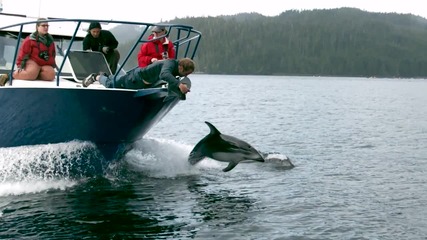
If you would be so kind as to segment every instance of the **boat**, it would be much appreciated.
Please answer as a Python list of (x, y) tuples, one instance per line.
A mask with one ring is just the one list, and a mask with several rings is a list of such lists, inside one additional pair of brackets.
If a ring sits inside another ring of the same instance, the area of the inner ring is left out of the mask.
[[(137, 141), (141, 139), (182, 100), (169, 96), (167, 86), (162, 85), (154, 88), (137, 90), (113, 88), (106, 88), (100, 84), (93, 84), (86, 88), (82, 87), (82, 80), (91, 73), (102, 71), (106, 72), (110, 71), (105, 59), (100, 52), (82, 51), (82, 42), (91, 21), (99, 21), (104, 29), (112, 29), (122, 27), (135, 33), (135, 38), (127, 40), (126, 48), (120, 48), (123, 43), (119, 41), (119, 48), (121, 59), (118, 70), (114, 75), (115, 80), (127, 71), (137, 66), (136, 55), (143, 43), (149, 41), (148, 36), (152, 27), (159, 24), (152, 23), (95, 19), (80, 19), (46, 18), (50, 25), (49, 32), (54, 38), (57, 49), (56, 63), (58, 67), (54, 81), (29, 81), (11, 78), (0, 90), (0, 115), (3, 125), (0, 129), (0, 148), (46, 144), (65, 143), (73, 141), (86, 141), (94, 143), (105, 159), (119, 159)], [(37, 19), (15, 14), (0, 13), (0, 74), (12, 74), (16, 66), (15, 62), (20, 44), (24, 38), (35, 30)], [(188, 25), (174, 24), (161, 24), (167, 28), (167, 37), (173, 41), (177, 53), (176, 58), (188, 57), (194, 59), (202, 36), (201, 32)]]

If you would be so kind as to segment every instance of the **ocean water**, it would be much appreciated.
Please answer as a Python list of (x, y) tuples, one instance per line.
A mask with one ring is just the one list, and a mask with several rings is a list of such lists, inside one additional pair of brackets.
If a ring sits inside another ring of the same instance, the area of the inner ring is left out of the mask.
[[(192, 75), (192, 89), (185, 101), (180, 103), (128, 153), (122, 161), (108, 166), (105, 172), (101, 173), (91, 166), (102, 160), (92, 143), (75, 141), (67, 143), (0, 149), (0, 239), (267, 239), (427, 239), (427, 79), (370, 79), (362, 78)], [(221, 172), (227, 164), (207, 159), (192, 167), (187, 162), (188, 154), (197, 142), (210, 132), (205, 120), (212, 123), (223, 133), (245, 140), (260, 151), (289, 157), (296, 168), (288, 169), (276, 163), (247, 162), (238, 164), (231, 172)]]

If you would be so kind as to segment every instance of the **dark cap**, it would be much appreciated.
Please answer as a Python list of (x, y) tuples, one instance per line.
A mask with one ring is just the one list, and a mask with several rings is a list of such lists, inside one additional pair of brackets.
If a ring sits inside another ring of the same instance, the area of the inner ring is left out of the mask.
[(88, 28), (89, 31), (95, 28), (97, 28), (102, 29), (100, 23), (98, 22), (91, 22), (89, 26), (89, 30)]
[(167, 29), (163, 26), (154, 26), (151, 31), (154, 32), (160, 32), (165, 30)]
[(45, 20), (48, 20), (45, 18), (38, 18), (37, 21), (37, 26), (38, 26), (43, 23), (45, 23)]

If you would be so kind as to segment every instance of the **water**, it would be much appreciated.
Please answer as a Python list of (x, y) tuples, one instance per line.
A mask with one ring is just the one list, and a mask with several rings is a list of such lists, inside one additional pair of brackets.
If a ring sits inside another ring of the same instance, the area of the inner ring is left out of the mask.
[[(97, 165), (98, 153), (91, 143), (77, 142), (6, 149), (0, 149), (0, 239), (7, 239), (394, 239), (427, 239), (427, 133), (426, 80), (341, 78), (241, 76), (193, 75), (193, 91), (173, 111), (128, 153), (122, 162), (109, 166), (104, 174), (96, 174), (97, 170), (86, 166)], [(223, 133), (241, 138), (263, 152), (275, 152), (288, 156), (296, 167), (288, 171), (273, 163), (241, 163), (228, 173), (221, 171), (227, 164), (207, 159), (194, 167), (189, 166), (186, 159), (193, 146), (210, 131), (204, 121), (209, 121)]]

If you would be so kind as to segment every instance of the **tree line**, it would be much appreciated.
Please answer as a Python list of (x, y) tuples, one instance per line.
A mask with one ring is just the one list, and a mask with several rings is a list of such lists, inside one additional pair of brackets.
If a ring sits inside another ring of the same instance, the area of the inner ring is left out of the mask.
[[(273, 17), (269, 17), (254, 13), (246, 13), (229, 16), (177, 18), (167, 23), (191, 24), (196, 29), (202, 32), (203, 36), (195, 59), (198, 71), (209, 74), (275, 75), (343, 76), (388, 77), (423, 78), (427, 77), (427, 19), (409, 14), (383, 13), (372, 13), (353, 8), (340, 8), (327, 10), (287, 11)], [(127, 47), (125, 41), (121, 47)]]

